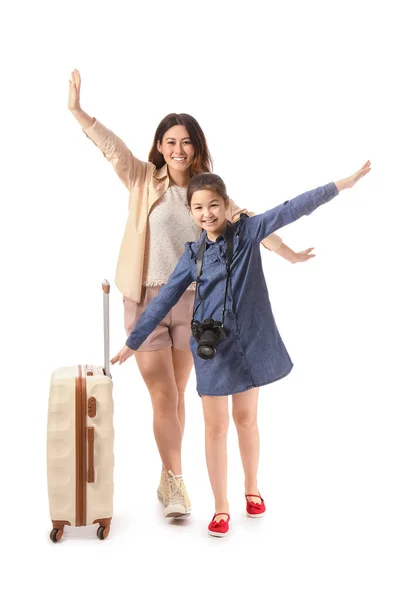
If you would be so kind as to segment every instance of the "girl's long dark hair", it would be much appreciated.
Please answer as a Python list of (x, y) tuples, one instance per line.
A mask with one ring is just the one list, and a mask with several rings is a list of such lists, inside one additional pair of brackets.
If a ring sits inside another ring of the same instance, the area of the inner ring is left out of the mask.
[(149, 155), (148, 159), (159, 169), (165, 164), (165, 160), (163, 156), (157, 148), (157, 142), (162, 143), (164, 135), (169, 129), (176, 125), (183, 125), (186, 129), (188, 133), (195, 151), (194, 159), (191, 168), (191, 175), (193, 176), (200, 173), (212, 171), (213, 166), (211, 156), (209, 152), (206, 139), (204, 133), (196, 119), (190, 115), (184, 113), (178, 114), (174, 113), (170, 113), (162, 119), (157, 128)]

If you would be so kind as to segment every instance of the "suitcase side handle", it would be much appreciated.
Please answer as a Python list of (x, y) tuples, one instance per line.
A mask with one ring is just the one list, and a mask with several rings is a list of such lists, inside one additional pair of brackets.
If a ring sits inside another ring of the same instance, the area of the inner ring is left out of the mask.
[(110, 368), (109, 355), (110, 351), (109, 346), (109, 300), (110, 286), (109, 282), (105, 279), (102, 283), (103, 297), (103, 311), (104, 333), (104, 367), (105, 375), (111, 377)]
[(88, 456), (87, 483), (91, 483), (95, 482), (94, 457), (94, 427), (87, 427)]

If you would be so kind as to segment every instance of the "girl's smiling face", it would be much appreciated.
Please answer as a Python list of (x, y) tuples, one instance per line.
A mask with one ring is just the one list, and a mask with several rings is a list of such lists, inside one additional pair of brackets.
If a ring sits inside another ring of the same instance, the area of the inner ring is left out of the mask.
[(227, 224), (226, 213), (229, 203), (223, 199), (224, 198), (211, 189), (202, 189), (204, 190), (195, 191), (191, 199), (191, 209), (194, 220), (196, 224), (207, 232), (207, 236), (209, 240), (214, 241), (225, 232)]

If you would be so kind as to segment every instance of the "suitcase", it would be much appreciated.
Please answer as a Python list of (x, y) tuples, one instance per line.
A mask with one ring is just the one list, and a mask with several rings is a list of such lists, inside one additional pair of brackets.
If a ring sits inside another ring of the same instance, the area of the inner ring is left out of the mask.
[(59, 368), (52, 372), (49, 399), (47, 441), (47, 473), (50, 514), (53, 527), (49, 537), (54, 543), (60, 540), (66, 525), (77, 527), (98, 524), (97, 537), (102, 540), (109, 535), (113, 506), (113, 467), (114, 463), (113, 444), (114, 440), (112, 382), (109, 366), (109, 283), (105, 280), (102, 285), (103, 293), (104, 331), (104, 346), (105, 356), (104, 367), (85, 365)]

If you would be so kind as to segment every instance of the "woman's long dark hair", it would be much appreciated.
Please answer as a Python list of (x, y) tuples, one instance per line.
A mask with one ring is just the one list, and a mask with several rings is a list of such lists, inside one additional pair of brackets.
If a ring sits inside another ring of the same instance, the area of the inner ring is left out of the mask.
[(176, 125), (183, 125), (186, 129), (193, 145), (195, 154), (193, 162), (191, 166), (191, 176), (201, 173), (212, 171), (212, 160), (208, 148), (206, 139), (202, 129), (196, 119), (190, 115), (184, 113), (178, 114), (174, 113), (170, 113), (162, 119), (157, 128), (149, 155), (149, 160), (159, 169), (165, 164), (165, 160), (163, 156), (157, 148), (157, 142), (162, 143), (164, 135), (169, 129)]

